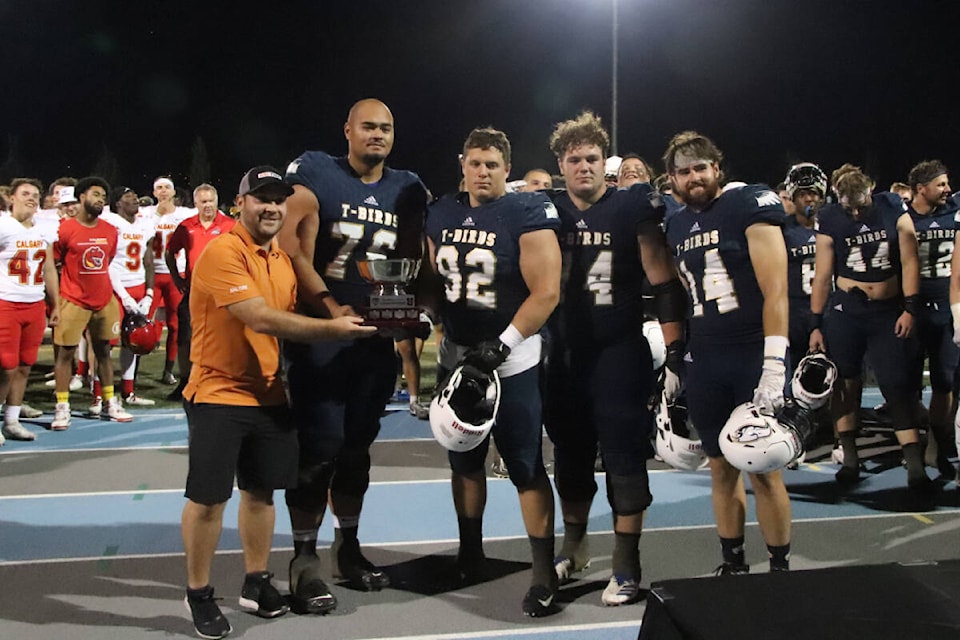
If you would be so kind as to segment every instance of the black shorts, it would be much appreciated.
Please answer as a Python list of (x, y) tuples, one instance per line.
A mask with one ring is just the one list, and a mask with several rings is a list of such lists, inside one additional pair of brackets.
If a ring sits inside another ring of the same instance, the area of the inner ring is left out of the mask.
[(700, 436), (704, 453), (711, 458), (722, 457), (719, 445), (719, 436), (733, 410), (742, 403), (752, 400), (762, 369), (764, 342), (760, 336), (756, 341), (733, 344), (715, 344), (691, 342), (688, 347), (689, 357), (686, 361), (686, 378), (685, 383), (689, 417)]
[(261, 491), (296, 487), (299, 450), (296, 431), (285, 405), (265, 407), (194, 403), (185, 400), (184, 405), (189, 427), (189, 467), (185, 496), (196, 503), (210, 505), (226, 502), (232, 495), (234, 476), (241, 490)]
[(875, 372), (881, 390), (919, 389), (914, 364), (919, 344), (914, 334), (907, 338), (900, 338), (895, 335), (895, 325), (902, 312), (900, 300), (896, 298), (874, 301), (867, 300), (862, 296), (836, 289), (831, 296), (825, 309), (822, 329), (828, 355), (837, 367), (839, 377), (850, 379), (860, 376), (865, 357)]

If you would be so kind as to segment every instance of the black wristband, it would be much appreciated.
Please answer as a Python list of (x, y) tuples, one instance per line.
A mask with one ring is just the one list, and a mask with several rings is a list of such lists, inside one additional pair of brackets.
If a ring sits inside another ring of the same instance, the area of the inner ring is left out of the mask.
[(679, 279), (673, 279), (661, 284), (653, 286), (655, 312), (659, 321), (664, 323), (673, 322), (681, 322), (686, 319), (688, 308), (688, 294)]
[(668, 344), (666, 348), (665, 366), (675, 373), (679, 374), (683, 368), (683, 357), (685, 349), (685, 343), (681, 340), (676, 340)]
[(918, 315), (920, 303), (919, 295), (913, 294), (915, 295), (909, 295), (904, 297), (904, 311), (914, 316)]
[(823, 320), (823, 313), (811, 313), (811, 319), (810, 324), (811, 330), (817, 330), (821, 329)]

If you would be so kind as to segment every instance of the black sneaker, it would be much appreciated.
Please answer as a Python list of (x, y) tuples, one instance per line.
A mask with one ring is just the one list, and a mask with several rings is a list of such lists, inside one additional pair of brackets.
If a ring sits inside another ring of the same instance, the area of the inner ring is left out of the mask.
[(557, 612), (558, 608), (555, 602), (555, 590), (545, 585), (532, 585), (525, 595), (522, 602), (522, 611), (524, 615), (531, 617), (543, 617), (551, 615)]
[(200, 589), (188, 589), (184, 601), (186, 608), (190, 612), (197, 635), (203, 638), (216, 639), (225, 637), (232, 631), (232, 627), (222, 613), (214, 597), (214, 588), (209, 585)]
[(727, 575), (741, 575), (748, 574), (750, 569), (749, 565), (741, 565), (725, 562), (715, 569), (714, 575), (718, 576)]
[(849, 485), (858, 483), (860, 480), (860, 473), (859, 468), (855, 468), (842, 465), (835, 475), (836, 482), (842, 485)]
[(377, 591), (390, 586), (390, 579), (386, 574), (363, 556), (358, 541), (354, 540), (347, 542), (336, 539), (331, 547), (332, 573), (335, 578), (342, 579), (348, 582), (351, 586), (368, 591)]
[(260, 617), (267, 618), (277, 618), (287, 612), (289, 608), (284, 599), (271, 582), (273, 574), (269, 572), (246, 573), (246, 575), (239, 600), (240, 607)]
[(337, 601), (321, 577), (321, 561), (314, 555), (294, 556), (289, 565), (289, 577), (291, 609), (298, 614), (325, 614), (336, 609)]

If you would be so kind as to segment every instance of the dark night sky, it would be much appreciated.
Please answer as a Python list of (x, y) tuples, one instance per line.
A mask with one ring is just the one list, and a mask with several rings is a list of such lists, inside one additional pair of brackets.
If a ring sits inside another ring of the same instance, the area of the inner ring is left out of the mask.
[[(535, 166), (556, 167), (546, 143), (553, 124), (591, 107), (610, 125), (612, 0), (390, 0), (230, 2), (0, 0), (0, 41), (6, 80), (0, 105), (0, 180), (25, 174), (44, 179), (90, 173), (106, 148), (119, 161), (118, 179), (146, 193), (156, 174), (188, 174), (193, 140), (203, 137), (215, 181), (230, 195), (245, 168), (265, 161), (282, 167), (306, 148), (345, 153), (342, 125), (350, 105), (361, 97), (378, 96), (390, 105), (396, 118), (397, 138), (390, 165), (417, 171), (436, 194), (453, 189), (458, 181), (456, 154), (469, 129), (490, 124), (506, 131), (514, 144), (513, 178)], [(726, 154), (730, 178), (776, 183), (794, 160), (818, 161), (828, 172), (846, 160), (862, 165), (884, 188), (923, 158), (936, 157), (953, 167), (960, 166), (960, 132), (956, 93), (960, 68), (957, 32), (960, 3), (953, 1), (619, 0), (619, 149), (658, 159), (672, 133), (692, 127), (712, 137)]]

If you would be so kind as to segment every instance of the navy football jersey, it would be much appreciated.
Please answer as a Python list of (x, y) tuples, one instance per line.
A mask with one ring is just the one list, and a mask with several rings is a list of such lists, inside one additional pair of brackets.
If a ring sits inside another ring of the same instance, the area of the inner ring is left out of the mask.
[(393, 258), (398, 236), (398, 220), (405, 216), (422, 217), (427, 201), (426, 190), (416, 173), (384, 167), (382, 177), (377, 183), (364, 184), (350, 166), (346, 157), (332, 157), (323, 151), (308, 151), (292, 162), (287, 169), (286, 181), (293, 185), (300, 184), (311, 190), (318, 200), (320, 224), (315, 250), (314, 266), (340, 305), (367, 306), (373, 286), (360, 276), (355, 261), (366, 259), (369, 253)]
[(560, 224), (555, 206), (543, 193), (509, 193), (494, 201), (471, 207), (466, 193), (445, 196), (429, 206), (426, 225), (427, 233), (435, 248), (437, 269), (444, 282), (445, 303), (441, 313), (446, 336), (457, 344), (471, 347), (484, 340), (496, 339), (506, 328), (529, 293), (519, 267), (519, 239), (525, 233), (543, 229), (557, 230)]
[(681, 276), (685, 280), (690, 298), (690, 313), (689, 332), (692, 339), (708, 340), (712, 343), (733, 343), (763, 338), (762, 320), (763, 298), (750, 258), (745, 231), (755, 222), (782, 226), (785, 213), (778, 195), (765, 185), (753, 184), (726, 191), (700, 212), (685, 206), (668, 219), (666, 229), (668, 243), (675, 255)]
[(812, 292), (812, 283), (814, 275), (816, 248), (816, 233), (812, 228), (808, 228), (798, 222), (795, 216), (786, 216), (783, 231), (787, 251), (788, 263), (788, 294), (791, 299), (791, 309), (796, 302), (804, 301), (808, 306), (810, 296)]
[(815, 224), (815, 229), (831, 238), (833, 242), (835, 277), (843, 277), (862, 282), (881, 282), (901, 273), (897, 225), (898, 218), (908, 211), (900, 196), (887, 192), (873, 194), (872, 205), (860, 212), (860, 218), (855, 219), (839, 204), (829, 204), (822, 208)]
[(640, 183), (622, 191), (609, 187), (600, 200), (584, 211), (579, 211), (565, 190), (550, 193), (560, 215), (561, 229), (559, 236), (563, 259), (561, 301), (550, 322), (551, 332), (572, 346), (610, 343), (637, 334), (642, 324), (642, 292), (644, 273), (639, 255), (637, 236), (640, 230), (646, 228), (658, 230), (663, 218), (664, 209), (660, 195), (647, 183)]
[(951, 263), (954, 246), (955, 229), (954, 221), (958, 211), (956, 204), (952, 199), (945, 204), (923, 215), (910, 208), (909, 212), (914, 223), (918, 242), (920, 282), (920, 296), (926, 302), (938, 302), (945, 310), (949, 305), (949, 285), (951, 273)]

